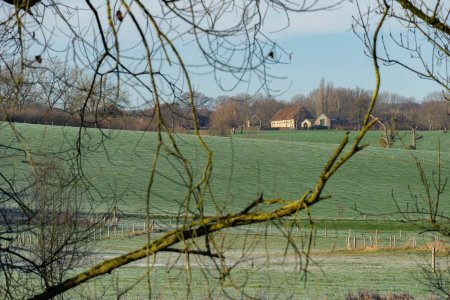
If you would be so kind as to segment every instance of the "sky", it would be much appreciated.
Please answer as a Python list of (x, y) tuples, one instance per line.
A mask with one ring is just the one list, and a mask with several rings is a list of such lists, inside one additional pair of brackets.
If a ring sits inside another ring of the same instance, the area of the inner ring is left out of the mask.
[[(364, 54), (364, 45), (351, 30), (352, 16), (357, 13), (355, 4), (344, 2), (339, 8), (331, 11), (324, 11), (295, 15), (291, 20), (290, 28), (270, 36), (287, 52), (292, 54), (291, 63), (287, 65), (279, 65), (272, 68), (272, 74), (287, 78), (276, 82), (276, 87), (281, 93), (276, 97), (288, 101), (296, 94), (307, 94), (313, 89), (318, 87), (321, 79), (333, 82), (334, 86), (353, 88), (358, 87), (370, 90), (375, 88), (374, 71), (372, 60)], [(433, 82), (421, 79), (416, 75), (398, 66), (381, 66), (381, 90), (395, 93), (421, 101), (429, 93), (442, 90), (439, 86)], [(254, 86), (239, 85), (233, 92), (224, 92), (207, 76), (194, 76), (193, 84), (196, 89), (210, 96), (243, 92), (252, 92), (258, 87)], [(274, 20), (272, 24), (266, 25), (276, 27)]]
[[(357, 15), (355, 1), (344, 1), (337, 9), (304, 13), (291, 14), (288, 27), (285, 16), (273, 15), (266, 17), (263, 28), (268, 35), (291, 56), (291, 62), (287, 64), (276, 64), (270, 66), (270, 73), (275, 76), (282, 77), (271, 84), (271, 88), (277, 91), (272, 94), (282, 100), (288, 101), (294, 96), (300, 94), (306, 95), (318, 86), (322, 78), (336, 87), (354, 88), (358, 87), (373, 91), (375, 86), (372, 60), (364, 54), (364, 46), (357, 36), (351, 31), (352, 17)], [(412, 97), (420, 101), (429, 93), (442, 90), (439, 86), (433, 82), (421, 79), (414, 74), (398, 66), (381, 66), (381, 90), (399, 94), (408, 97)], [(240, 93), (248, 93), (253, 94), (259, 91), (264, 94), (264, 90), (259, 90), (261, 84), (257, 81), (238, 85), (231, 91), (225, 91), (221, 89), (210, 73), (201, 75), (194, 68), (191, 77), (193, 86), (195, 90), (211, 97), (217, 97), (221, 95), (232, 95)], [(143, 52), (131, 46), (136, 43), (138, 36), (130, 33), (135, 29), (128, 18), (122, 23), (123, 27), (121, 38), (121, 45), (129, 45), (132, 50), (125, 55), (141, 57)], [(51, 46), (57, 48), (61, 56), (65, 55), (67, 47), (67, 38), (61, 26), (49, 19), (46, 26), (57, 33), (51, 41)], [(183, 45), (179, 48), (186, 61), (196, 61), (200, 55), (192, 51), (193, 46)], [(88, 25), (92, 16), (87, 10), (85, 14), (81, 9), (81, 15), (77, 18)], [(358, 0), (362, 7), (366, 7), (372, 0)], [(332, 4), (337, 0), (324, 0), (317, 3)], [(401, 29), (394, 24), (389, 24), (391, 30), (395, 31)], [(233, 23), (231, 19), (224, 19), (224, 25)], [(44, 48), (37, 43), (35, 52), (39, 54), (39, 47)], [(98, 12), (104, 15), (104, 8), (99, 8)], [(38, 38), (40, 30), (36, 30)], [(86, 34), (91, 30), (87, 27)]]

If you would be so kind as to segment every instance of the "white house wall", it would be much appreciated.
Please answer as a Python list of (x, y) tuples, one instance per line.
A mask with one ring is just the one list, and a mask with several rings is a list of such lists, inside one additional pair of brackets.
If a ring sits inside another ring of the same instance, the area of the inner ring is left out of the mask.
[(285, 120), (271, 121), (271, 127), (274, 128), (295, 128), (295, 124), (294, 119), (289, 119), (291, 120)]

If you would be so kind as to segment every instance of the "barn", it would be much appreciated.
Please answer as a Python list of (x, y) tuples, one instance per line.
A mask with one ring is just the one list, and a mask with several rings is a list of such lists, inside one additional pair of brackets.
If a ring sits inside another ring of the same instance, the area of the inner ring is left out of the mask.
[(298, 129), (302, 129), (302, 122), (306, 119), (313, 119), (313, 118), (309, 111), (305, 107), (297, 105), (281, 109), (272, 117), (271, 122), (271, 128), (275, 128)]

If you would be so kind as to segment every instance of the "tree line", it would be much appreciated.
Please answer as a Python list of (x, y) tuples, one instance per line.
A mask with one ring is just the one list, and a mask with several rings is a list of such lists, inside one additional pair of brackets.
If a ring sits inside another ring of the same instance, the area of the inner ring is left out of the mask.
[[(18, 83), (13, 81), (14, 71), (0, 70), (0, 91), (2, 99), (16, 99), (15, 92), (20, 84), (20, 103), (6, 100), (6, 107), (1, 113), (1, 119), (16, 122), (70, 126), (80, 126), (119, 129), (156, 131), (156, 119), (155, 104), (149, 101), (138, 107), (131, 106), (130, 93), (124, 88), (117, 85), (113, 79), (106, 76), (91, 88), (86, 74), (81, 70), (64, 66), (54, 62), (47, 66), (37, 66), (28, 70)], [(272, 118), (278, 110), (292, 106), (304, 106), (315, 119), (322, 113), (340, 120), (345, 120), (343, 129), (360, 129), (365, 112), (369, 105), (372, 91), (359, 88), (334, 87), (333, 82), (322, 79), (318, 87), (306, 94), (297, 94), (288, 101), (265, 94), (252, 95), (244, 93), (232, 95), (224, 95), (214, 98), (199, 92), (193, 92), (193, 99), (197, 112), (197, 122), (201, 128), (210, 129), (217, 134), (225, 134), (232, 128), (245, 128), (266, 129), (270, 128)], [(390, 92), (381, 92), (372, 115), (379, 119), (381, 126), (393, 130), (409, 130), (413, 128), (420, 130), (447, 130), (450, 113), (446, 94), (441, 92), (430, 92), (422, 101)], [(190, 109), (189, 94), (184, 92), (170, 102), (161, 103), (159, 108), (162, 122), (174, 131), (193, 129), (194, 124)]]

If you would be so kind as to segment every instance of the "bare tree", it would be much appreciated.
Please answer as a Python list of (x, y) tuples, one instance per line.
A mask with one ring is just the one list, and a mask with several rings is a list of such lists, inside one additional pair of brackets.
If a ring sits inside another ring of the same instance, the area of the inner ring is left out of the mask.
[(269, 96), (260, 95), (254, 95), (254, 100), (252, 104), (252, 108), (254, 124), (262, 128), (266, 128), (270, 127), (270, 120), (275, 114), (278, 110), (284, 107), (283, 103), (274, 98)]
[[(197, 113), (189, 71), (198, 64), (186, 61), (182, 50), (183, 42), (191, 42), (201, 54), (201, 62), (205, 64), (225, 89), (223, 78), (231, 77), (241, 82), (254, 77), (269, 91), (271, 79), (277, 79), (270, 75), (268, 68), (270, 64), (282, 62), (289, 57), (263, 31), (264, 18), (280, 12), (289, 20), (289, 13), (330, 8), (318, 6), (318, 1), (283, 2), (277, 1), (231, 1), (160, 1), (152, 7), (140, 1), (107, 1), (97, 4), (87, 0), (83, 8), (64, 5), (59, 2), (24, 1), (2, 1), (10, 4), (2, 7), (7, 18), (0, 26), (1, 38), (0, 43), (5, 52), (16, 53), (19, 70), (14, 82), (18, 82), (25, 69), (30, 67), (31, 62), (43, 63), (55, 53), (48, 40), (56, 37), (47, 25), (48, 19), (57, 19), (58, 27), (68, 35), (69, 61), (89, 70), (86, 92), (79, 106), (80, 124), (76, 145), (75, 175), (84, 178), (82, 159), (85, 152), (83, 134), (90, 103), (96, 93), (96, 86), (109, 76), (113, 76), (116, 88), (126, 85), (143, 100), (153, 105), (156, 119), (157, 143), (149, 176), (145, 210), (146, 218), (150, 218), (156, 182), (162, 176), (159, 172), (160, 164), (164, 153), (174, 160), (170, 162), (176, 166), (185, 194), (184, 199), (177, 199), (177, 225), (175, 229), (155, 237), (148, 233), (146, 243), (141, 247), (117, 257), (102, 261), (92, 268), (50, 286), (33, 298), (45, 299), (57, 296), (88, 281), (135, 261), (152, 256), (165, 250), (183, 254), (189, 262), (190, 255), (204, 255), (210, 258), (221, 274), (220, 278), (225, 281), (231, 269), (225, 264), (224, 248), (217, 244), (218, 238), (215, 233), (234, 227), (280, 220), (304, 211), (310, 216), (309, 208), (326, 198), (322, 193), (329, 179), (350, 159), (365, 147), (361, 142), (365, 134), (377, 122), (370, 119), (380, 89), (380, 77), (377, 47), (379, 31), (392, 9), (386, 2), (380, 8), (381, 15), (374, 31), (367, 30), (366, 46), (373, 59), (376, 83), (371, 99), (367, 104), (365, 114), (361, 114), (361, 130), (349, 146), (349, 135), (345, 134), (341, 142), (324, 166), (314, 186), (306, 192), (299, 191), (298, 199), (265, 199), (262, 195), (253, 201), (248, 199), (248, 206), (242, 210), (225, 213), (220, 202), (211, 196), (211, 185), (213, 156), (211, 151), (200, 134)], [(170, 126), (164, 122), (162, 110), (164, 104), (173, 103), (186, 91), (189, 95), (189, 106), (194, 126), (194, 131), (204, 159), (200, 174), (196, 171), (179, 146)], [(8, 126), (17, 140), (21, 142), (28, 163), (33, 166), (34, 159), (31, 150), (12, 122)], [(129, 47), (123, 34), (129, 34), (131, 28), (140, 41)], [(213, 215), (205, 214), (205, 202), (211, 198), (216, 209)], [(287, 238), (286, 243), (291, 246), (299, 257), (303, 254), (292, 239)], [(321, 111), (326, 111), (328, 103), (323, 96), (320, 101)], [(223, 21), (230, 15), (234, 16), (231, 25)], [(6, 198), (15, 200), (15, 194), (7, 192)], [(133, 50), (141, 53), (136, 60)], [(152, 268), (147, 260), (148, 274)], [(76, 22), (81, 19), (88, 26)], [(149, 291), (153, 287), (148, 279)], [(93, 38), (87, 37), (93, 31)]]
[[(400, 0), (392, 0), (388, 1), (377, 1), (374, 7), (364, 8), (359, 6), (360, 15), (355, 18), (354, 30), (358, 33), (364, 43), (368, 43), (366, 31), (370, 28), (370, 16), (381, 13), (386, 3), (390, 3), (390, 10), (386, 24), (387, 33), (382, 37), (383, 45), (383, 51), (379, 54), (378, 58), (388, 65), (399, 65), (407, 70), (416, 74), (420, 77), (435, 82), (443, 89), (444, 93), (449, 93), (449, 76), (447, 67), (450, 56), (448, 45), (450, 41), (449, 8), (448, 1)], [(395, 32), (388, 29), (387, 24), (394, 24), (403, 29)], [(400, 55), (393, 49), (398, 48), (410, 55)]]
[[(385, 25), (394, 22), (404, 28), (398, 33), (388, 30), (389, 34), (382, 38), (384, 52), (379, 54), (378, 59), (388, 65), (398, 65), (424, 79), (430, 80), (441, 86), (444, 97), (449, 91), (450, 78), (447, 67), (450, 59), (450, 52), (448, 46), (450, 41), (449, 8), (449, 1), (396, 0), (388, 1), (378, 1), (374, 9), (362, 10), (358, 3), (359, 15), (355, 19), (354, 29), (366, 45), (370, 43), (369, 35), (370, 19), (374, 14), (379, 14), (391, 3)], [(396, 202), (398, 211), (408, 223), (415, 225), (423, 232), (436, 232), (448, 240), (450, 220), (445, 212), (439, 211), (443, 193), (448, 179), (442, 176), (442, 165), (439, 149), (438, 154), (437, 170), (428, 176), (419, 160), (414, 156), (423, 190), (420, 194), (414, 191), (412, 185), (409, 189), (412, 201), (412, 207), (402, 207)], [(447, 270), (435, 272), (426, 266), (423, 270), (424, 277), (419, 280), (433, 292), (437, 292), (442, 296), (448, 298), (449, 290), (448, 261)], [(416, 129), (417, 115), (409, 118), (412, 134), (412, 143), (411, 148), (415, 150), (417, 141)], [(398, 57), (393, 48), (397, 47), (410, 54)], [(432, 120), (430, 115), (429, 120), (430, 128)], [(406, 59), (407, 57), (414, 61)]]
[(2, 200), (2, 216), (1, 221), (2, 227), (1, 238), (5, 241), (0, 248), (0, 268), (2, 272), (0, 294), (4, 297), (9, 299), (22, 298), (48, 288), (63, 281), (72, 270), (76, 268), (86, 266), (93, 249), (93, 243), (90, 237), (98, 222), (88, 218), (89, 210), (83, 209), (88, 203), (82, 187), (74, 181), (74, 177), (61, 167), (61, 161), (45, 160), (35, 164), (31, 184), (24, 195), (16, 195), (16, 204), (20, 206), (15, 206), (10, 197)]

